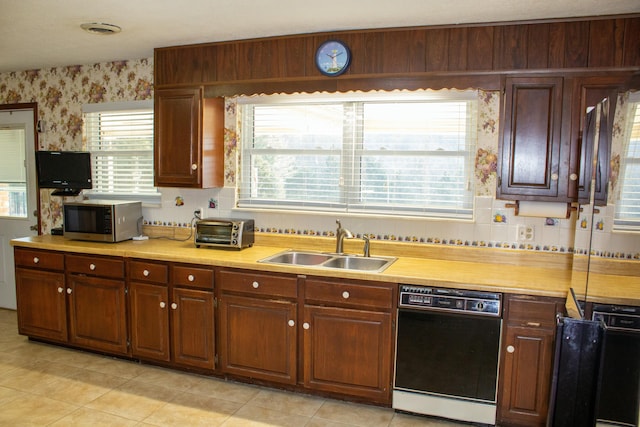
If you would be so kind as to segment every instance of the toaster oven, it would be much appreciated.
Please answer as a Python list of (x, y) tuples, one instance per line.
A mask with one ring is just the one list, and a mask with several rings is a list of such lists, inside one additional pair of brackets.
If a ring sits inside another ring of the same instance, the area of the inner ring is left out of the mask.
[(250, 219), (229, 219), (207, 218), (196, 221), (194, 241), (196, 247), (216, 247), (223, 248), (242, 249), (254, 245), (254, 220)]

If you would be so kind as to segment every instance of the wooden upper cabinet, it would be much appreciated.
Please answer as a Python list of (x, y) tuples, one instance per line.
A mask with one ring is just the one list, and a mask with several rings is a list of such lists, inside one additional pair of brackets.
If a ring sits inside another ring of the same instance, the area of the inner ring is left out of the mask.
[(561, 149), (563, 101), (563, 79), (559, 77), (520, 77), (507, 79), (503, 107), (498, 169), (499, 184), (497, 190), (497, 198), (521, 200), (536, 200), (563, 201), (567, 199), (566, 170), (561, 165), (560, 155), (565, 154)]
[(161, 89), (155, 91), (155, 140), (154, 153), (155, 185), (162, 187), (181, 187), (202, 188), (221, 187), (223, 183), (224, 154), (223, 150), (224, 128), (224, 100), (220, 98), (204, 98), (202, 86), (195, 88)]

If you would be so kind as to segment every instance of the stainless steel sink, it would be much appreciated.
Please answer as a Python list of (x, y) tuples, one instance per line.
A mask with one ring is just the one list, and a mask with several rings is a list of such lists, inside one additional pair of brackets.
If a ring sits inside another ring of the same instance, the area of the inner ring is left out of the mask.
[(351, 270), (375, 272), (382, 272), (397, 259), (394, 257), (366, 257), (357, 255), (322, 253), (317, 252), (288, 250), (260, 260), (258, 262), (270, 264), (291, 265), (307, 266), (328, 269), (334, 269)]
[(279, 264), (304, 265), (317, 265), (329, 260), (333, 257), (327, 254), (303, 252), (291, 251), (287, 251), (259, 261), (259, 262), (263, 262)]

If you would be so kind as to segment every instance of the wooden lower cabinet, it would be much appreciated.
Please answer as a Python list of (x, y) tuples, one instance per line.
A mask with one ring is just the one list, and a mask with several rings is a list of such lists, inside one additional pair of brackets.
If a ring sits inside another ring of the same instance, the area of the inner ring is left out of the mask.
[(499, 425), (512, 426), (545, 426), (549, 407), (553, 367), (556, 314), (562, 311), (562, 301), (556, 299), (521, 296), (505, 295), (505, 311), (498, 397), (498, 408), (497, 419)]
[(305, 283), (305, 295), (303, 335), (304, 384), (306, 388), (362, 398), (372, 402), (387, 404), (391, 402), (393, 346), (393, 327), (394, 319), (392, 311), (396, 297), (396, 286), (391, 284), (350, 280), (315, 278), (306, 278)]
[(296, 353), (297, 349), (297, 329), (296, 325), (297, 311), (297, 304), (289, 301), (267, 300), (252, 297), (233, 295), (224, 295), (220, 300), (220, 359), (221, 369), (226, 373), (263, 380), (295, 385), (297, 381)]
[(288, 275), (256, 273), (247, 271), (224, 269), (218, 272), (219, 296), (219, 355), (220, 369), (224, 373), (295, 386), (298, 380), (297, 370), (298, 314), (297, 306), (298, 281), (295, 276)]
[(365, 398), (375, 402), (386, 403), (390, 397), (391, 375), (391, 347), (392, 337), (391, 314), (334, 307), (304, 306), (304, 383), (307, 388)]
[(184, 367), (213, 370), (215, 365), (213, 270), (206, 267), (181, 265), (179, 266), (141, 261), (129, 261), (129, 294), (132, 356), (143, 359), (167, 362)]
[(124, 280), (117, 280), (71, 274), (67, 277), (68, 283), (67, 287), (69, 310), (69, 342), (75, 345), (100, 351), (128, 355), (125, 286)]
[(210, 370), (215, 368), (214, 300), (213, 291), (208, 291), (192, 289), (174, 288), (172, 292), (171, 307), (171, 330), (173, 363), (187, 367), (195, 367)]
[(66, 290), (64, 272), (64, 255), (60, 253), (55, 253), (19, 248), (15, 248), (14, 251), (16, 268), (15, 268), (17, 307), (18, 330), (20, 334), (43, 339), (64, 342), (68, 340)]

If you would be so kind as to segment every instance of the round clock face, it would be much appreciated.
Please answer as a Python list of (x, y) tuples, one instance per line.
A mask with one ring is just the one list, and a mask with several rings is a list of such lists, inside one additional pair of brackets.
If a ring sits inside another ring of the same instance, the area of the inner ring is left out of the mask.
[(351, 56), (348, 47), (342, 42), (335, 40), (330, 40), (323, 43), (317, 50), (315, 60), (316, 66), (321, 73), (327, 76), (337, 76), (345, 72), (349, 65)]

